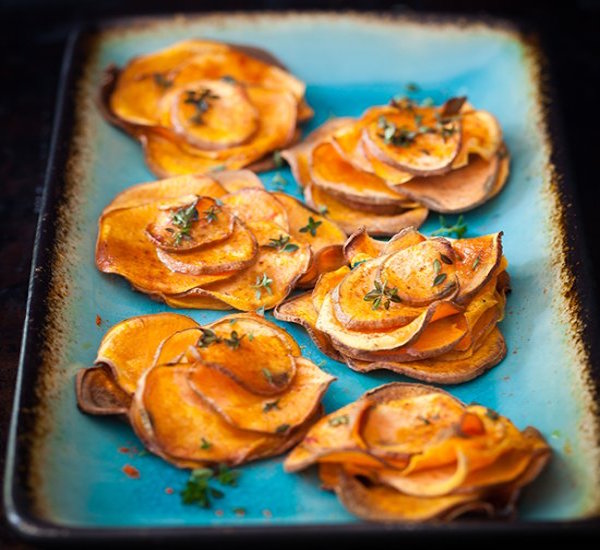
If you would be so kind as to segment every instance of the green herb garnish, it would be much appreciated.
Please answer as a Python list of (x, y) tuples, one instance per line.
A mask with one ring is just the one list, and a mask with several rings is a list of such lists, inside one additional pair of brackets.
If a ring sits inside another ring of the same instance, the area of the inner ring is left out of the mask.
[(432, 286), (433, 287), (437, 286), (441, 284), (446, 280), (447, 276), (447, 274), (445, 273), (439, 273), (434, 279)]
[(216, 474), (216, 478), (222, 486), (236, 486), (240, 473), (239, 471), (230, 469), (230, 468), (223, 464), (218, 465), (218, 470)]
[(211, 206), (209, 209), (204, 212), (205, 218), (209, 224), (213, 222), (213, 221), (217, 221), (218, 217), (217, 212), (218, 214), (218, 210), (217, 206)]
[(267, 246), (275, 249), (279, 251), (289, 252), (293, 252), (299, 249), (299, 245), (290, 242), (290, 236), (280, 235), (278, 239), (271, 238)]
[(281, 154), (281, 151), (277, 150), (273, 152), (273, 161), (276, 168), (281, 168), (284, 166), (285, 162)]
[(264, 272), (262, 276), (257, 276), (255, 284), (250, 287), (256, 289), (255, 295), (257, 300), (261, 298), (263, 287), (269, 295), (272, 295), (272, 290), (271, 286), (273, 281)]
[(201, 441), (200, 449), (205, 450), (212, 448), (212, 444), (207, 440), (203, 437), (202, 436)]
[(279, 404), (280, 400), (278, 398), (276, 401), (268, 402), (263, 406), (263, 412), (268, 412), (274, 409), (280, 409)]
[(451, 258), (444, 254), (440, 254), (440, 258), (442, 261), (443, 262), (448, 265), (452, 265), (453, 264), (453, 260)]
[(235, 330), (231, 332), (230, 337), (223, 340), (228, 347), (234, 350), (238, 349), (240, 347), (242, 339), (246, 336), (245, 335), (239, 336), (237, 332)]
[(193, 223), (199, 220), (198, 212), (196, 208), (198, 202), (198, 198), (195, 201), (188, 205), (176, 209), (172, 214), (171, 219), (171, 223), (177, 227), (178, 229), (174, 237), (174, 242), (177, 247), (183, 238), (190, 238), (190, 233)]
[(171, 87), (173, 83), (173, 81), (168, 78), (162, 73), (153, 73), (152, 78), (153, 76), (154, 83), (161, 88), (165, 89)]
[(437, 259), (436, 258), (433, 262), (433, 266), (434, 272), (436, 276), (440, 273), (441, 269), (441, 262)]
[(185, 95), (184, 103), (193, 105), (195, 108), (195, 112), (189, 120), (194, 124), (202, 124), (202, 118), (205, 112), (209, 109), (211, 100), (219, 99), (219, 96), (215, 95), (210, 89), (204, 89), (200, 90), (185, 90), (186, 97)]
[(216, 343), (221, 343), (221, 338), (217, 336), (213, 330), (206, 328), (200, 328), (202, 334), (198, 340), (196, 346), (202, 348), (204, 348)]
[(494, 421), (498, 420), (500, 416), (497, 412), (492, 409), (488, 408), (486, 408), (486, 416), (492, 420)]
[(273, 177), (271, 181), (271, 182), (276, 188), (276, 189), (280, 190), (284, 189), (288, 182), (287, 181), (280, 173), (276, 173)]
[(433, 236), (449, 236), (453, 234), (458, 238), (462, 238), (466, 232), (468, 228), (464, 220), (463, 215), (460, 215), (454, 225), (448, 225), (445, 220), (444, 216), (440, 216), (439, 219), (441, 227), (430, 234)]
[(307, 225), (299, 229), (300, 233), (310, 233), (311, 236), (315, 237), (316, 235), (317, 228), (322, 224), (322, 221), (317, 221), (311, 216), (309, 216)]
[(385, 280), (383, 284), (378, 281), (374, 281), (374, 288), (365, 295), (363, 299), (366, 301), (372, 301), (372, 310), (377, 310), (382, 303), (387, 311), (390, 308), (391, 302), (399, 303), (401, 301), (397, 294), (399, 290), (395, 287), (388, 287)]
[(342, 425), (347, 425), (349, 422), (349, 418), (347, 414), (342, 415), (338, 416), (332, 418), (328, 420), (328, 424), (333, 427), (336, 427)]
[(479, 255), (478, 255), (474, 261), (471, 267), (472, 270), (475, 270), (478, 266), (480, 263), (481, 259)]
[(262, 368), (262, 370), (261, 371), (266, 380), (271, 384), (273, 384), (273, 378), (271, 373), (269, 369), (267, 368)]
[(427, 418), (420, 415), (416, 417), (423, 422), (423, 423), (427, 425), (431, 425), (431, 421)]
[(224, 497), (224, 493), (220, 490), (215, 488), (210, 485), (210, 481), (214, 478), (222, 485), (235, 486), (239, 475), (237, 471), (229, 470), (225, 465), (220, 465), (217, 474), (211, 468), (200, 468), (192, 470), (190, 477), (181, 493), (182, 501), (185, 504), (196, 504), (203, 508), (210, 508), (212, 498), (219, 499)]
[(279, 426), (278, 426), (275, 431), (276, 434), (281, 434), (286, 432), (289, 430), (290, 426), (289, 424), (283, 424)]

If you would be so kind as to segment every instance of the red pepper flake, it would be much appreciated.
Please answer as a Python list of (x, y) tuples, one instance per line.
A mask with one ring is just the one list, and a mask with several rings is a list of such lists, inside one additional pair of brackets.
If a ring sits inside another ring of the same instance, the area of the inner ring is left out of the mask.
[(245, 516), (246, 512), (245, 508), (239, 507), (238, 508), (234, 508), (234, 510), (233, 511), (236, 516), (241, 517)]
[(140, 477), (140, 473), (138, 469), (133, 466), (126, 464), (127, 465), (123, 466), (122, 471), (130, 478), (135, 479), (139, 479)]
[(169, 495), (173, 494), (174, 492), (173, 488), (169, 487), (166, 487), (165, 489), (165, 493)]
[(98, 315), (96, 315), (96, 319), (95, 320), (96, 324), (98, 327), (101, 326), (102, 322), (102, 320), (100, 316)]
[(118, 452), (122, 453), (123, 454), (128, 454), (130, 453), (130, 449), (127, 447), (123, 447), (125, 446), (118, 448)]
[(222, 509), (218, 509), (216, 510), (215, 511), (215, 515), (219, 517), (223, 516), (224, 512)]
[(268, 519), (272, 517), (272, 512), (270, 510), (266, 509), (265, 508), (262, 512), (263, 516)]

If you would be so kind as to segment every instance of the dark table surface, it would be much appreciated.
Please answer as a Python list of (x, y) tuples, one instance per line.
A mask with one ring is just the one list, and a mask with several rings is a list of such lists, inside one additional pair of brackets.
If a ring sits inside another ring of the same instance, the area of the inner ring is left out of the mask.
[[(0, 37), (2, 62), (0, 66), (0, 414), (0, 483), (3, 475), (5, 447), (23, 324), (33, 241), (49, 143), (60, 63), (67, 34), (72, 25), (78, 21), (125, 14), (156, 13), (164, 11), (166, 2), (153, 1), (97, 0), (93, 3), (73, 0), (0, 0)], [(547, 54), (556, 80), (559, 102), (571, 171), (579, 197), (578, 222), (587, 237), (587, 255), (594, 273), (598, 273), (600, 247), (595, 245), (598, 225), (596, 190), (600, 182), (595, 170), (600, 154), (600, 127), (597, 114), (598, 97), (597, 88), (600, 78), (600, 0), (583, 0), (564, 3), (562, 9), (550, 8), (550, 3), (516, 2), (487, 2), (453, 1), (452, 13), (485, 13), (519, 19), (544, 36)], [(284, 4), (293, 8), (305, 7), (338, 9), (352, 5), (357, 9), (433, 10), (449, 12), (448, 2), (432, 1), (406, 2), (401, 5), (375, 1), (350, 3), (333, 2), (252, 2), (253, 8), (274, 9)], [(26, 547), (7, 528), (0, 502), (0, 548)], [(171, 12), (199, 10), (198, 2), (174, 2), (168, 2)], [(242, 9), (242, 3), (222, 1), (214, 6), (202, 2), (203, 9)]]

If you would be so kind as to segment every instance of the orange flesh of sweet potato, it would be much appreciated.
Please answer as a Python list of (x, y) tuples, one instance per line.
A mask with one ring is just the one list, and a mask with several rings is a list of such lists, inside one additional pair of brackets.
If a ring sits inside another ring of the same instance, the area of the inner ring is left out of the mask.
[(232, 425), (245, 430), (267, 433), (280, 434), (304, 423), (316, 410), (324, 393), (333, 379), (305, 358), (297, 358), (295, 361), (297, 369), (294, 378), (284, 392), (275, 396), (258, 395), (237, 384), (234, 379), (206, 363), (197, 362), (188, 373), (188, 380), (193, 390), (223, 416)]
[(193, 319), (182, 315), (171, 313), (161, 313), (130, 318), (112, 327), (105, 335), (99, 347), (95, 363), (108, 365), (111, 369), (118, 384), (127, 394), (133, 394), (139, 379), (145, 370), (152, 366), (155, 353), (162, 341), (173, 333), (184, 329), (199, 327)]
[(228, 208), (239, 218), (246, 223), (250, 223), (260, 221), (272, 222), (278, 225), (285, 231), (289, 231), (288, 216), (286, 210), (274, 195), (265, 190), (249, 188), (251, 189), (243, 189), (233, 194), (227, 195), (221, 198), (224, 205)]
[[(164, 250), (174, 252), (194, 250), (198, 248), (225, 240), (232, 234), (234, 227), (234, 220), (230, 213), (222, 209), (212, 197), (188, 196), (174, 202), (160, 205), (156, 219), (146, 227), (146, 233), (150, 240), (158, 247)], [(185, 214), (191, 221), (185, 233), (181, 233), (182, 226), (177, 218)]]

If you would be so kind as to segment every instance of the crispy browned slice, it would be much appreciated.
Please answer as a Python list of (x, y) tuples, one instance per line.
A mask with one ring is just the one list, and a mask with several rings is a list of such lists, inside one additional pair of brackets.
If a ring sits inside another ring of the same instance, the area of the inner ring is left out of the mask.
[(244, 311), (254, 311), (262, 307), (269, 309), (282, 302), (303, 275), (309, 268), (312, 260), (310, 247), (306, 244), (291, 242), (298, 245), (298, 249), (288, 252), (264, 245), (272, 239), (277, 239), (287, 236), (284, 230), (271, 223), (272, 229), (259, 237), (253, 226), (252, 230), (260, 244), (258, 256), (254, 264), (223, 281), (212, 284), (207, 284), (189, 291), (188, 296), (207, 297), (222, 301), (225, 307), (229, 306)]
[(421, 207), (406, 209), (400, 213), (392, 214), (381, 214), (355, 209), (346, 205), (324, 191), (312, 185), (307, 185), (304, 190), (305, 200), (310, 206), (320, 211), (324, 209), (327, 211), (327, 217), (333, 220), (348, 234), (365, 227), (369, 234), (376, 236), (390, 236), (407, 227), (419, 227), (426, 220), (428, 213), (427, 208)]
[(203, 334), (196, 344), (188, 353), (191, 358), (226, 373), (240, 385), (252, 393), (264, 396), (271, 396), (282, 392), (293, 382), (296, 372), (296, 359), (301, 355), (299, 346), (285, 330), (257, 315), (252, 313), (227, 316), (201, 329)]
[(373, 362), (362, 361), (346, 357), (346, 362), (350, 368), (359, 372), (368, 372), (379, 369), (386, 369), (420, 380), (433, 383), (452, 384), (459, 384), (472, 379), (498, 364), (506, 356), (506, 344), (499, 330), (495, 328), (483, 342), (478, 349), (465, 359), (456, 358), (445, 362), (443, 356), (420, 361), (400, 362), (391, 362), (387, 361)]
[(102, 365), (81, 369), (77, 372), (76, 379), (76, 393), (78, 406), (83, 412), (94, 415), (122, 415), (127, 414), (131, 400), (131, 396), (120, 387), (115, 381), (111, 371), (106, 365)]
[(389, 206), (396, 206), (407, 201), (406, 196), (393, 190), (380, 178), (373, 174), (356, 168), (342, 157), (330, 142), (322, 142), (313, 149), (309, 161), (309, 166), (312, 184), (321, 188), (342, 202), (350, 201), (355, 204)]
[(258, 244), (252, 232), (245, 227), (238, 219), (232, 218), (234, 221), (233, 225), (234, 229), (230, 237), (223, 241), (195, 250), (174, 253), (158, 248), (156, 254), (160, 261), (172, 271), (185, 274), (198, 275), (203, 275), (231, 273), (245, 269), (253, 264), (258, 254)]
[(388, 329), (373, 330), (368, 332), (363, 332), (349, 329), (343, 326), (336, 318), (331, 296), (327, 295), (320, 310), (316, 328), (328, 334), (336, 348), (347, 349), (355, 349), (365, 351), (393, 350), (403, 346), (411, 344), (416, 341), (430, 322), (439, 307), (443, 307), (441, 302), (434, 302), (424, 309), (421, 314), (405, 325)]
[(417, 231), (416, 227), (409, 227), (402, 230), (395, 235), (387, 242), (373, 239), (363, 227), (350, 235), (344, 245), (344, 254), (348, 263), (354, 266), (357, 262), (374, 258), (383, 254), (390, 254), (420, 243), (427, 238)]
[(133, 394), (139, 379), (145, 370), (152, 366), (156, 350), (164, 339), (176, 332), (184, 329), (198, 327), (197, 323), (189, 317), (173, 313), (160, 313), (129, 318), (112, 327), (105, 335), (99, 347), (95, 363), (109, 366), (118, 385), (129, 394)]
[(296, 101), (289, 92), (259, 87), (248, 87), (247, 92), (252, 103), (259, 113), (260, 123), (257, 131), (247, 143), (221, 150), (206, 150), (192, 147), (184, 140), (168, 129), (152, 127), (138, 135), (144, 148), (147, 163), (153, 172), (161, 177), (165, 177), (189, 173), (203, 173), (222, 167), (233, 170), (242, 168), (263, 157), (266, 153), (287, 145), (294, 135), (296, 124)]
[(462, 130), (463, 134), (460, 150), (452, 165), (453, 170), (467, 165), (470, 160), (469, 156), (473, 154), (477, 155), (487, 160), (491, 160), (495, 156), (502, 145), (502, 130), (496, 118), (490, 113), (486, 111), (476, 110), (471, 110), (467, 108), (461, 115)]
[(263, 189), (258, 189), (251, 188), (247, 189), (243, 189), (235, 193), (222, 197), (221, 200), (236, 216), (246, 223), (250, 223), (260, 221), (264, 221), (274, 223), (278, 225), (285, 231), (289, 231), (288, 215), (286, 210), (278, 199), (274, 195)]
[(320, 312), (326, 297), (344, 278), (350, 271), (350, 267), (344, 266), (335, 271), (324, 274), (319, 278), (312, 292), (312, 300), (315, 311)]
[(252, 171), (248, 169), (243, 169), (241, 170), (220, 170), (212, 173), (209, 175), (224, 188), (227, 194), (231, 194), (246, 188), (254, 188), (265, 189), (259, 177)]
[[(199, 80), (167, 91), (159, 103), (159, 122), (162, 126), (170, 127), (190, 144), (201, 149), (218, 150), (243, 144), (250, 140), (258, 129), (260, 123), (258, 111), (252, 103), (244, 87), (234, 82), (220, 80)], [(202, 111), (198, 109), (198, 105), (206, 108)]]
[(472, 299), (499, 269), (502, 261), (502, 232), (479, 237), (452, 241), (452, 246), (455, 252), (456, 260), (454, 265), (458, 282), (459, 292), (455, 300), (459, 303), (465, 303)]
[(145, 233), (146, 227), (155, 219), (158, 212), (158, 203), (152, 203), (130, 208), (114, 210), (103, 216), (100, 221), (98, 238), (96, 248), (96, 264), (99, 270), (106, 273), (114, 273), (125, 277), (135, 288), (151, 294), (177, 294), (185, 292), (200, 285), (224, 279), (230, 276), (230, 273), (218, 274), (190, 275), (173, 272), (158, 259), (155, 245), (150, 241)]
[(232, 235), (234, 228), (234, 218), (229, 211), (223, 210), (219, 204), (213, 198), (196, 196), (183, 196), (178, 200), (161, 205), (156, 218), (146, 227), (146, 233), (149, 238), (158, 248), (171, 252), (178, 252), (195, 250), (201, 247), (223, 241)]
[(314, 146), (331, 135), (335, 131), (348, 123), (353, 119), (347, 118), (334, 118), (329, 120), (312, 132), (303, 140), (299, 143), (281, 152), (281, 156), (287, 161), (290, 166), (293, 175), (295, 179), (301, 186), (305, 186), (311, 183), (311, 179), (309, 165), (309, 156)]
[(465, 166), (451, 171), (442, 175), (426, 177), (415, 177), (408, 182), (394, 187), (411, 199), (421, 203), (432, 210), (443, 213), (458, 213), (473, 209), (489, 199), (492, 193), (497, 193), (500, 189), (495, 189), (499, 174), (500, 159), (496, 156), (489, 160), (476, 156)]
[[(237, 384), (230, 376), (201, 362), (195, 363), (188, 373), (188, 381), (193, 390), (208, 403), (232, 425), (241, 429), (264, 433), (283, 434), (304, 423), (318, 408), (322, 397), (334, 378), (323, 371), (307, 359), (300, 357), (295, 360), (297, 369), (296, 374), (284, 392), (273, 396), (258, 395)], [(265, 348), (265, 354), (270, 351)]]
[(391, 289), (395, 289), (397, 297), (405, 304), (416, 306), (423, 306), (457, 292), (458, 288), (458, 282), (455, 270), (455, 253), (449, 241), (442, 238), (426, 240), (414, 245), (391, 254), (381, 262), (378, 273), (375, 275), (381, 285), (386, 285)]
[(440, 518), (460, 508), (463, 513), (474, 510), (470, 507), (465, 509), (464, 504), (474, 504), (482, 498), (479, 494), (475, 493), (456, 494), (427, 498), (416, 497), (403, 494), (391, 488), (381, 485), (367, 486), (356, 478), (347, 474), (341, 468), (335, 491), (340, 501), (350, 512), (363, 519), (376, 522), (423, 522)]
[(316, 329), (316, 323), (318, 314), (313, 304), (312, 296), (310, 292), (306, 292), (290, 299), (280, 304), (274, 309), (273, 314), (278, 320), (300, 324), (307, 332), (317, 347), (326, 355), (337, 361), (341, 361), (342, 359), (338, 351), (334, 348), (328, 335)]
[(331, 245), (320, 249), (318, 252), (313, 254), (313, 260), (311, 266), (298, 282), (296, 286), (299, 288), (309, 288), (314, 286), (319, 277), (323, 274), (337, 270), (346, 263), (341, 245)]
[(254, 459), (279, 453), (285, 440), (283, 436), (256, 433), (235, 428), (226, 421), (193, 391), (189, 385), (187, 377), (190, 366), (158, 366), (148, 370), (139, 383), (131, 409), (130, 416), (134, 430), (150, 451), (179, 466), (188, 467), (200, 464), (223, 463), (235, 465)]
[(321, 419), (313, 425), (300, 444), (289, 454), (284, 463), (284, 469), (288, 472), (294, 472), (304, 469), (317, 462), (335, 462), (346, 461), (370, 467), (383, 467), (383, 463), (375, 457), (370, 455), (366, 446), (359, 434), (361, 420), (370, 404), (367, 400), (358, 400)]
[[(429, 175), (440, 174), (448, 171), (459, 150), (461, 141), (461, 120), (452, 119), (440, 124), (443, 108), (433, 107), (422, 107), (406, 103), (368, 123), (363, 131), (362, 144), (371, 154), (383, 162), (407, 172), (417, 175)], [(430, 131), (419, 131), (427, 127)]]
[(220, 182), (216, 181), (215, 174), (209, 175), (188, 175), (178, 176), (161, 180), (138, 184), (130, 187), (119, 193), (103, 211), (103, 216), (116, 209), (129, 208), (159, 201), (165, 202), (178, 199), (183, 196), (191, 195), (218, 198), (224, 195), (228, 192)]

